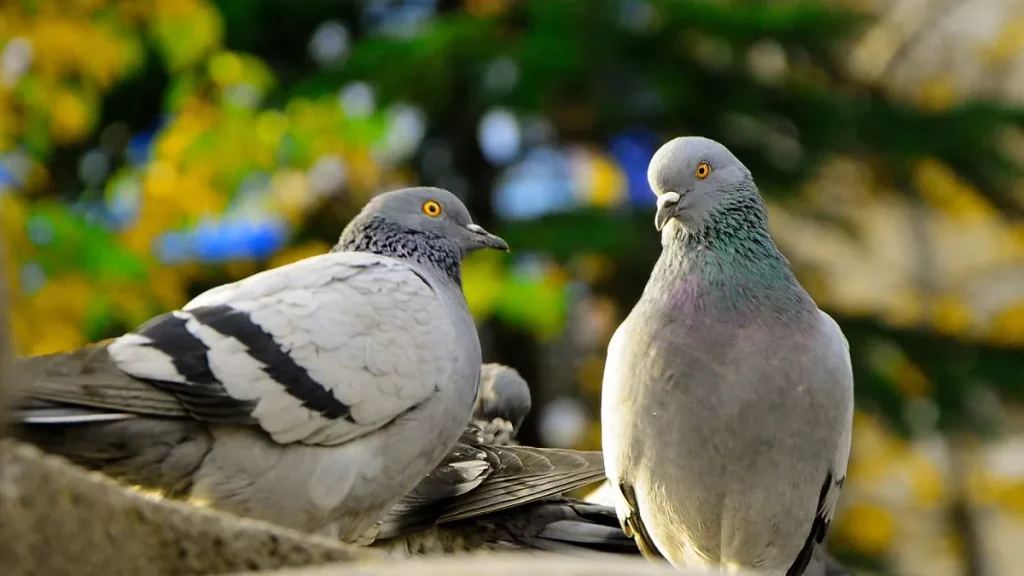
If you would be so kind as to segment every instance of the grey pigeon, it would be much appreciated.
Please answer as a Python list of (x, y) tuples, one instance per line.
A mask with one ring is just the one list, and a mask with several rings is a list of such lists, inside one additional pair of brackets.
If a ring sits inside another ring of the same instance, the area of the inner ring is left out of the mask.
[(473, 419), (482, 427), (486, 429), (489, 437), (484, 441), (489, 444), (507, 444), (512, 443), (531, 407), (532, 399), (528, 384), (514, 368), (495, 363), (486, 363), (481, 366), (481, 377), (480, 386), (473, 410)]
[(402, 556), (450, 553), (478, 550), (545, 550), (571, 554), (589, 551), (636, 554), (636, 545), (620, 529), (614, 508), (563, 496), (567, 492), (605, 479), (601, 453), (519, 446), (515, 435), (531, 404), (529, 386), (516, 370), (499, 364), (484, 364), (474, 416), (460, 440), (436, 468), (382, 518), (375, 547)]
[(813, 557), (827, 533), (846, 474), (853, 414), (853, 379), (848, 343), (836, 323), (819, 308), (799, 283), (770, 236), (765, 207), (749, 171), (727, 148), (709, 139), (688, 136), (667, 142), (653, 157), (647, 176), (657, 198), (656, 228), (661, 231), (663, 249), (641, 297), (610, 341), (603, 382), (602, 419), (605, 465), (624, 530), (635, 537), (644, 554), (660, 553), (675, 566), (752, 569), (767, 575), (821, 574), (824, 566)]
[(334, 250), (204, 292), (179, 310), (158, 316), (127, 335), (74, 352), (24, 359), (21, 365), (31, 374), (26, 391), (35, 401), (19, 411), (20, 435), (48, 450), (131, 483), (165, 491), (169, 496), (196, 499), (236, 514), (349, 541), (364, 541), (378, 519), (440, 462), (463, 433), (470, 418), (480, 378), (481, 346), (461, 288), (461, 260), (466, 253), (483, 248), (508, 250), (505, 242), (473, 223), (464, 205), (452, 193), (436, 188), (410, 188), (377, 195), (346, 228)]

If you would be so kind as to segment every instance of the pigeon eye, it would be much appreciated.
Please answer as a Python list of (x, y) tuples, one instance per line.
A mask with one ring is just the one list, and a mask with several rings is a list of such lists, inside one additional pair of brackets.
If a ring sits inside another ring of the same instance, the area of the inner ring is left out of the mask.
[(423, 212), (427, 215), (432, 217), (436, 217), (440, 215), (442, 211), (442, 209), (439, 203), (431, 200), (424, 203), (422, 207)]
[(695, 176), (699, 179), (704, 179), (711, 173), (711, 168), (709, 163), (703, 160), (696, 168), (695, 172)]

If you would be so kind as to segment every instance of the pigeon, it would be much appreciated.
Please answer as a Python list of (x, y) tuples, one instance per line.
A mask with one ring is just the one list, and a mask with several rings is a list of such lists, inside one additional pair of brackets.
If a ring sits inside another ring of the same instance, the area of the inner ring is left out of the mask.
[(812, 301), (769, 235), (766, 210), (750, 172), (725, 146), (704, 137), (681, 137), (664, 144), (652, 158), (647, 177), (657, 197), (656, 229), (660, 231), (663, 249), (639, 301), (616, 330), (608, 346), (602, 393), (602, 439), (606, 471), (622, 526), (647, 556), (661, 555), (676, 567), (754, 570), (767, 575), (821, 574), (825, 567), (815, 557), (832, 521), (848, 465), (853, 413), (853, 377), (848, 343), (836, 322)]
[(484, 364), (472, 420), (457, 444), (434, 470), (382, 518), (374, 547), (401, 557), (483, 550), (540, 550), (562, 553), (605, 553), (637, 555), (635, 543), (621, 531), (614, 508), (566, 496), (567, 492), (604, 480), (604, 465), (600, 452), (521, 447), (515, 437), (531, 406), (530, 387), (515, 369), (499, 364)]
[(481, 366), (481, 377), (479, 391), (474, 405), (472, 417), (478, 427), (485, 430), (484, 442), (488, 444), (510, 445), (516, 443), (515, 438), (531, 408), (532, 398), (528, 384), (515, 369), (498, 363), (486, 363)]
[(124, 336), (73, 352), (22, 359), (29, 399), (17, 413), (19, 436), (49, 451), (137, 486), (294, 529), (361, 544), (371, 538), (376, 521), (443, 459), (466, 429), (480, 382), (481, 350), (476, 330), (461, 288), (461, 259), (477, 249), (509, 250), (505, 242), (473, 222), (466, 208), (450, 191), (423, 187), (392, 191), (374, 197), (344, 230), (333, 250), (209, 290), (179, 309), (156, 317)]

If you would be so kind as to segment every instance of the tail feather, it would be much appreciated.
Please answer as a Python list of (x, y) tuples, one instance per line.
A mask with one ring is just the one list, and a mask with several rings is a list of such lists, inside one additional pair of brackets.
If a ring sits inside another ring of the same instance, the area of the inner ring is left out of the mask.
[(136, 415), (125, 412), (119, 412), (68, 405), (37, 399), (29, 399), (19, 403), (13, 412), (13, 418), (14, 422), (25, 425), (64, 425), (119, 421), (137, 417)]
[(572, 518), (553, 522), (542, 529), (536, 538), (539, 548), (551, 543), (556, 543), (556, 547), (584, 548), (590, 550), (612, 553), (635, 555), (640, 554), (636, 543), (621, 530), (614, 508), (605, 506), (576, 503), (567, 504), (572, 510)]
[(18, 368), (25, 381), (22, 391), (25, 396), (53, 402), (110, 411), (153, 416), (174, 417), (187, 417), (188, 413), (176, 397), (145, 382), (126, 375), (114, 363), (107, 351), (107, 342), (102, 342), (71, 352), (22, 358), (17, 361)]
[(28, 414), (20, 414), (21, 420), (11, 431), (14, 437), (35, 445), (47, 452), (62, 456), (82, 467), (103, 473), (131, 484), (164, 491), (172, 496), (184, 495), (191, 486), (192, 475), (206, 457), (212, 445), (212, 439), (204, 424), (188, 420), (139, 417), (122, 414), (108, 414), (100, 411), (76, 413), (74, 408), (39, 408), (27, 410)]

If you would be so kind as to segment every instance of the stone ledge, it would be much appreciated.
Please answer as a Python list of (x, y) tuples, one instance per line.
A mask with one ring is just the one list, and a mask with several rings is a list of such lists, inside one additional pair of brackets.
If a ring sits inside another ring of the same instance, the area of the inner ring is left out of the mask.
[(98, 474), (87, 472), (56, 456), (46, 455), (31, 446), (8, 439), (0, 441), (0, 554), (5, 576), (38, 574), (114, 575), (192, 575), (275, 569), (381, 557), (377, 553), (279, 527), (173, 501), (157, 500), (125, 488)]

